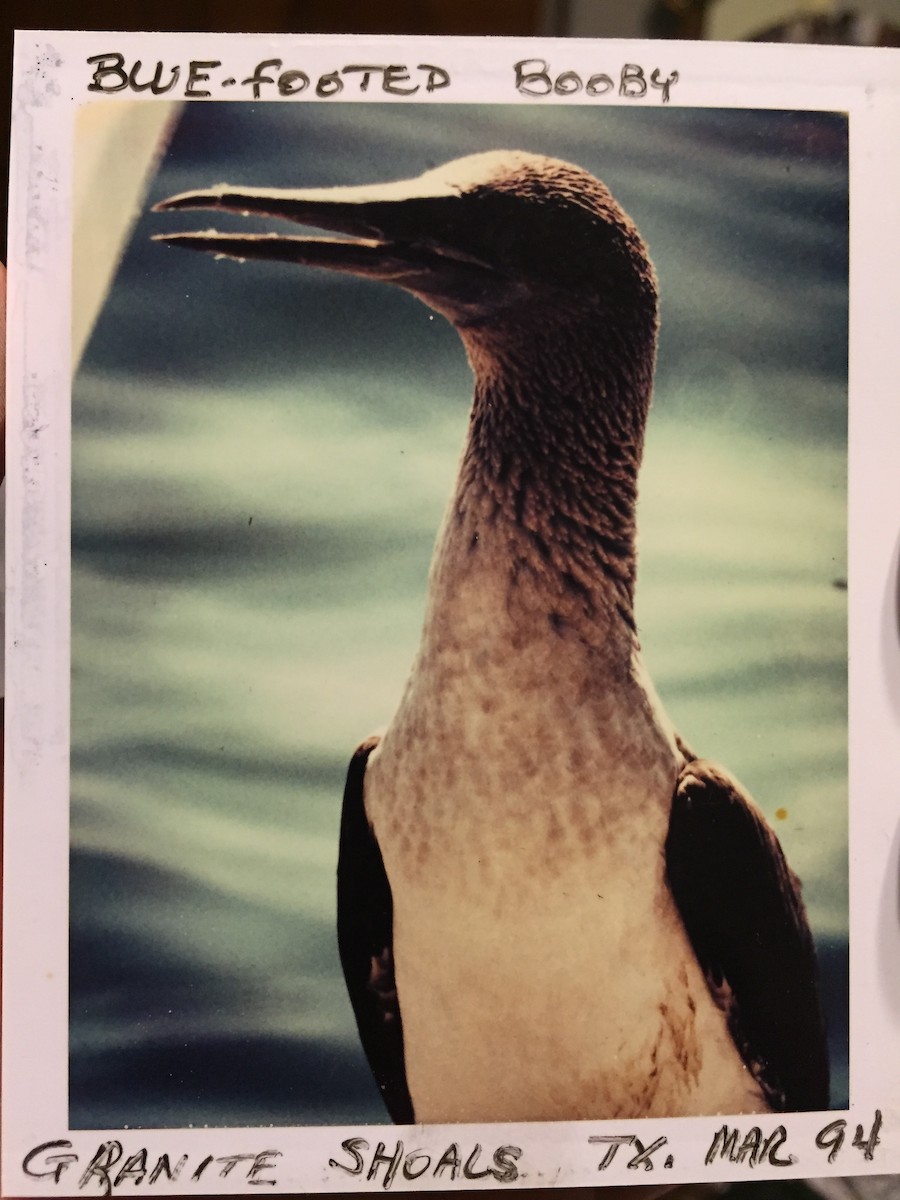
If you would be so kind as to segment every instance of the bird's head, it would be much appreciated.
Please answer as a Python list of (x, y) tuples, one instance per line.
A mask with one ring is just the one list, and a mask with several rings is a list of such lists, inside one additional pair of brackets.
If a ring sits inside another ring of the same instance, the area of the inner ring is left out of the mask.
[(627, 309), (655, 333), (656, 287), (652, 266), (636, 229), (604, 184), (582, 169), (562, 161), (526, 153), (502, 151), (482, 153), (455, 160), (411, 180), (360, 187), (295, 190), (219, 187), (177, 195), (158, 204), (156, 210), (214, 209), (278, 217), (341, 235), (339, 239), (277, 234), (201, 232), (158, 235), (158, 240), (237, 259), (267, 259), (320, 267), (393, 283), (416, 295), (464, 331), (524, 328), (546, 319), (548, 308), (572, 318), (577, 311), (603, 315)]

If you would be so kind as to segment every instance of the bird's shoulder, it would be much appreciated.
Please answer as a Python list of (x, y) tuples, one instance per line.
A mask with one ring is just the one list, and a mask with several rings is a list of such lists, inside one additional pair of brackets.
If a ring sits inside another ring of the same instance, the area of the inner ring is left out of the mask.
[(363, 1047), (391, 1118), (397, 1123), (412, 1123), (413, 1111), (406, 1081), (401, 1017), (395, 978), (393, 952), (393, 900), (381, 852), (365, 811), (364, 792), (366, 768), (381, 739), (375, 734), (361, 742), (352, 755), (348, 769), (341, 823), (337, 879), (338, 945), (342, 966)]
[(711, 760), (695, 757), (681, 744), (684, 760), (675, 787), (665, 848), (666, 879), (713, 995), (727, 1012), (729, 1026), (745, 1061), (760, 1082), (774, 1109), (811, 1110), (828, 1107), (828, 1065), (815, 950), (798, 877), (790, 868), (775, 833), (746, 789), (724, 768)]

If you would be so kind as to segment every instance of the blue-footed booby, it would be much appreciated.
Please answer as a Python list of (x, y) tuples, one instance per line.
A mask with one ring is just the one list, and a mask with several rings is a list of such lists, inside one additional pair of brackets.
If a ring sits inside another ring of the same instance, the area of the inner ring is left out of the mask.
[(637, 481), (654, 374), (658, 323), (656, 275), (638, 231), (604, 184), (577, 166), (537, 155), (505, 151), (475, 154), (399, 183), (311, 190), (217, 188), (171, 197), (159, 210), (218, 209), (279, 217), (342, 235), (338, 238), (205, 232), (167, 235), (160, 240), (233, 258), (282, 260), (389, 282), (414, 294), (455, 325), (474, 373), (474, 401), (456, 483), (434, 550), (420, 647), (397, 711), (383, 735), (364, 741), (352, 758), (345, 791), (338, 869), (339, 950), (362, 1042), (392, 1118), (399, 1123), (591, 1119), (823, 1109), (828, 1105), (828, 1066), (813, 944), (798, 883), (763, 815), (733, 776), (690, 750), (672, 729), (642, 661), (634, 616)]

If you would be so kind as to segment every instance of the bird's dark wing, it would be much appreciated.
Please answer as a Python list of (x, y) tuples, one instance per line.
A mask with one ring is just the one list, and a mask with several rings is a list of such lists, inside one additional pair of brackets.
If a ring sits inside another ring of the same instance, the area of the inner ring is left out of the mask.
[(379, 741), (374, 737), (361, 744), (351, 760), (345, 788), (340, 837), (338, 872), (338, 943), (343, 970), (362, 1045), (393, 1122), (400, 1124), (414, 1124), (413, 1110), (406, 1079), (401, 1018), (395, 984), (393, 956), (393, 898), (380, 851), (364, 809), (364, 781), (367, 759)]
[(776, 1111), (813, 1111), (827, 1108), (829, 1100), (829, 1068), (814, 946), (808, 925), (799, 881), (787, 865), (777, 838), (741, 787), (716, 765), (703, 759), (687, 762), (676, 787), (665, 851), (668, 882), (694, 949), (712, 991), (727, 1013), (730, 1031), (745, 1062), (763, 1088), (768, 1103)]

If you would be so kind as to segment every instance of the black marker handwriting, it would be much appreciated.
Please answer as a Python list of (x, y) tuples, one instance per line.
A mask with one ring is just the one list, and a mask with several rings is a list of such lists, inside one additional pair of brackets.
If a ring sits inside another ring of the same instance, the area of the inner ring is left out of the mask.
[(482, 1147), (478, 1142), (468, 1154), (457, 1143), (453, 1143), (440, 1153), (418, 1149), (406, 1150), (403, 1142), (398, 1140), (390, 1151), (385, 1142), (379, 1142), (373, 1152), (366, 1138), (356, 1137), (342, 1141), (342, 1149), (347, 1157), (346, 1161), (330, 1159), (328, 1165), (333, 1169), (339, 1169), (351, 1176), (364, 1176), (368, 1183), (377, 1178), (381, 1167), (385, 1168), (381, 1180), (381, 1187), (388, 1190), (399, 1172), (409, 1182), (427, 1175), (445, 1182), (459, 1179), (473, 1180), (491, 1177), (499, 1183), (512, 1183), (520, 1176), (516, 1163), (523, 1153), (521, 1148), (509, 1145), (499, 1146), (486, 1163), (482, 1158)]
[(560, 96), (575, 96), (582, 92), (591, 99), (613, 94), (629, 99), (643, 99), (659, 91), (663, 103), (669, 103), (672, 87), (679, 81), (679, 72), (673, 69), (664, 79), (661, 70), (654, 68), (649, 75), (640, 64), (626, 63), (612, 73), (601, 71), (585, 74), (570, 70), (564, 70), (557, 74), (552, 73), (549, 63), (543, 59), (535, 58), (520, 61), (514, 64), (516, 91), (531, 97), (542, 97), (554, 94)]
[[(183, 1176), (183, 1182), (197, 1182), (210, 1168), (210, 1174), (225, 1178), (237, 1171), (248, 1185), (276, 1185), (276, 1179), (270, 1175), (282, 1153), (276, 1149), (205, 1157), (194, 1166), (189, 1164), (189, 1154), (150, 1156), (145, 1146), (127, 1154), (120, 1140), (109, 1140), (100, 1144), (81, 1172), (77, 1183), (78, 1189), (108, 1197), (126, 1182), (154, 1184), (161, 1178), (172, 1182)], [(57, 1185), (66, 1171), (81, 1161), (68, 1138), (39, 1144), (25, 1156), (22, 1165), (23, 1174), (34, 1179), (48, 1179)]]
[(450, 75), (444, 68), (427, 62), (411, 66), (398, 63), (353, 63), (321, 74), (294, 66), (285, 68), (283, 60), (276, 58), (260, 61), (246, 78), (239, 79), (222, 70), (222, 60), (191, 60), (188, 64), (145, 63), (139, 59), (127, 63), (123, 53), (113, 51), (91, 56), (85, 62), (94, 69), (86, 89), (92, 93), (113, 94), (124, 91), (160, 95), (174, 92), (188, 99), (207, 99), (233, 87), (245, 89), (254, 100), (268, 96), (291, 97), (307, 94), (322, 99), (338, 96), (346, 89), (362, 93), (372, 91), (403, 97), (432, 93), (451, 85)]

